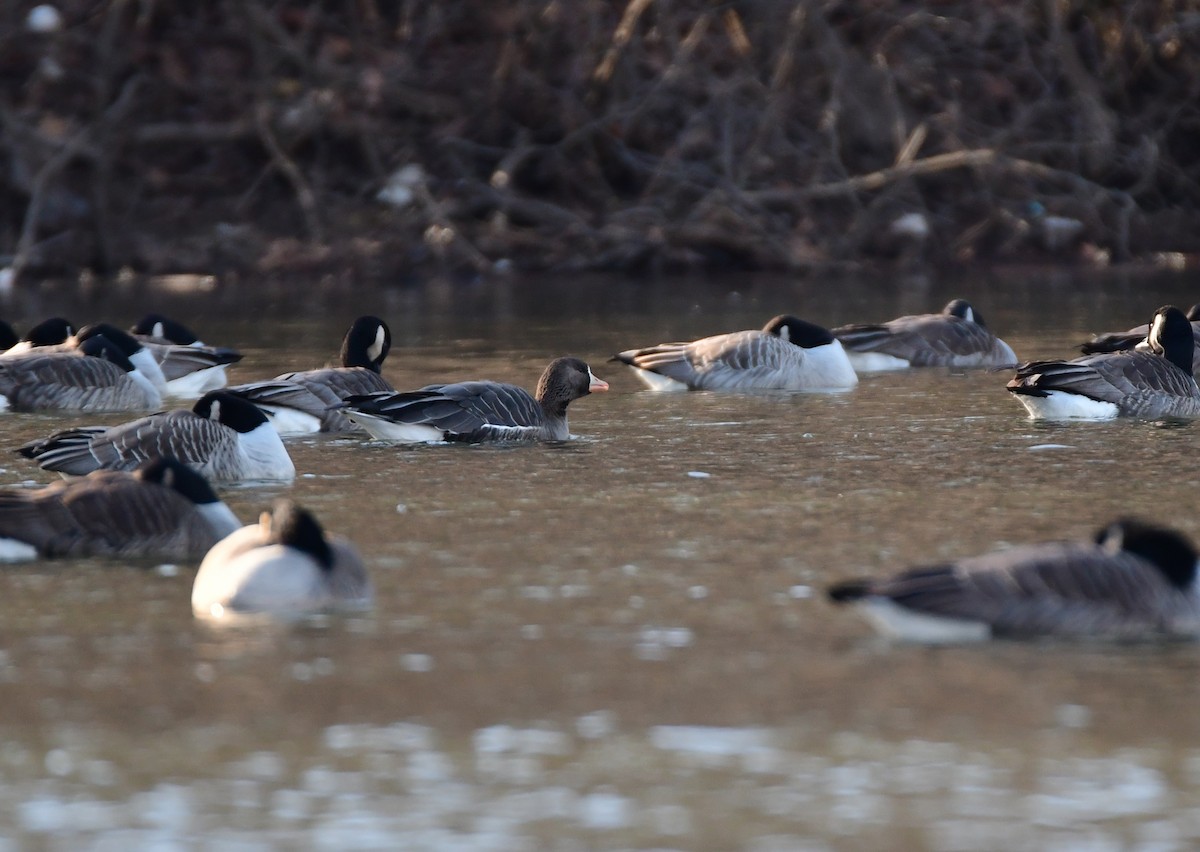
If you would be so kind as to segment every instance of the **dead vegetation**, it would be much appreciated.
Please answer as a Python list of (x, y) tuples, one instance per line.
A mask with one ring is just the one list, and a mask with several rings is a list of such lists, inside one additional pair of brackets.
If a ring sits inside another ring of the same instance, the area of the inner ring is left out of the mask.
[(129, 268), (151, 272), (286, 271), (335, 268), (388, 279), (428, 267), (644, 270), (736, 266), (793, 270), (877, 260), (928, 263), (997, 260), (1041, 254), (1122, 262), (1166, 252), (1196, 253), (1200, 194), (1200, 6), (1193, 2), (861, 2), (522, 0), (435, 2), (223, 0), (202, 4), (63, 0), (59, 28), (31, 33), (19, 3), (0, 35), (0, 263), (27, 274)]

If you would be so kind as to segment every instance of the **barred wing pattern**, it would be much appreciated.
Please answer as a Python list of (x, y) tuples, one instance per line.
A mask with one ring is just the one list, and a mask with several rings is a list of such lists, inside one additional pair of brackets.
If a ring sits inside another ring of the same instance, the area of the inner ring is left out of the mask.
[(445, 440), (464, 441), (538, 439), (564, 440), (568, 437), (565, 418), (559, 423), (550, 421), (542, 407), (529, 392), (515, 385), (486, 381), (471, 381), (459, 383), (432, 385), (411, 392), (350, 397), (346, 400), (354, 408), (367, 414), (402, 423), (426, 426), (441, 430)]
[(70, 475), (84, 475), (96, 469), (131, 470), (150, 459), (173, 456), (212, 480), (229, 479), (228, 467), (238, 456), (238, 434), (215, 421), (200, 417), (188, 410), (173, 410), (109, 428), (89, 427), (64, 431), (21, 449), (23, 453), (36, 460), (41, 467)]
[(630, 366), (662, 375), (698, 390), (779, 389), (803, 389), (806, 385), (799, 377), (805, 366), (808, 351), (767, 332), (749, 330), (710, 337), (687, 343), (669, 343), (620, 353), (617, 358)]
[(167, 559), (197, 559), (221, 538), (188, 500), (170, 488), (145, 482), (127, 472), (101, 471), (83, 479), (62, 482), (34, 491), (0, 491), (0, 535), (32, 544), (45, 557), (119, 556), (150, 556)]
[(1056, 543), (1030, 546), (964, 559), (957, 563), (910, 570), (887, 580), (867, 581), (855, 594), (884, 597), (908, 609), (934, 616), (985, 622), (996, 636), (1073, 635), (1134, 635), (1149, 632), (1171, 632), (1195, 624), (1198, 614), (1194, 601), (1170, 585), (1155, 566), (1131, 553), (1083, 543)]
[(1164, 358), (1147, 352), (1135, 351), (1124, 353), (1094, 355), (1068, 361), (1036, 361), (1021, 365), (1016, 375), (1008, 384), (1008, 389), (1016, 393), (1045, 397), (1049, 391), (1061, 391), (1116, 405), (1123, 415), (1143, 417), (1200, 416), (1200, 388), (1192, 377)]
[(833, 329), (833, 333), (850, 352), (878, 352), (908, 361), (913, 366), (1004, 366), (1016, 362), (1011, 349), (986, 328), (973, 321), (946, 315), (915, 315), (902, 317), (880, 324), (849, 325)]
[(101, 410), (124, 411), (152, 408), (160, 403), (148, 390), (129, 377), (125, 370), (102, 358), (85, 356), (81, 354), (63, 352), (48, 354), (32, 354), (0, 360), (0, 395), (6, 397), (14, 410)]

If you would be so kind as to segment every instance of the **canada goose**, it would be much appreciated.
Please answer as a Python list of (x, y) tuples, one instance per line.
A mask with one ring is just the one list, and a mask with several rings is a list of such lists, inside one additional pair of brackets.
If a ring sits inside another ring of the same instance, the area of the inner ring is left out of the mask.
[(849, 389), (857, 383), (857, 376), (842, 346), (827, 329), (791, 316), (781, 315), (770, 320), (763, 329), (726, 333), (689, 342), (668, 343), (620, 352), (611, 359), (633, 367), (638, 378), (652, 391), (702, 390), (739, 391), (764, 389), (825, 391)]
[(220, 389), (227, 384), (226, 367), (243, 359), (241, 353), (231, 348), (204, 345), (185, 325), (158, 314), (152, 313), (145, 316), (131, 328), (130, 333), (149, 351), (161, 368), (166, 383), (164, 393), (170, 396), (192, 398), (211, 390)]
[(79, 477), (97, 469), (130, 470), (149, 459), (173, 455), (213, 482), (256, 480), (292, 480), (296, 469), (279, 437), (259, 408), (225, 391), (211, 391), (196, 402), (193, 408), (158, 413), (116, 426), (82, 427), (58, 432), (45, 439), (30, 442), (17, 449), (17, 453), (36, 461), (41, 468)]
[(197, 616), (218, 618), (231, 613), (295, 614), (330, 609), (362, 609), (370, 605), (373, 589), (364, 564), (351, 542), (339, 536), (327, 536), (313, 515), (290, 500), (277, 500), (271, 513), (263, 513), (258, 524), (243, 527), (217, 543), (204, 557), (192, 586), (192, 609)]
[[(1136, 348), (1144, 348), (1150, 326), (1145, 324), (1122, 332), (1113, 332), (1101, 334), (1080, 345), (1080, 351), (1086, 354), (1093, 354), (1125, 351)], [(1192, 366), (1190, 371), (1194, 374), (1200, 370), (1200, 304), (1194, 304), (1185, 315), (1192, 325), (1193, 343)]]
[(161, 405), (161, 396), (154, 384), (135, 367), (116, 344), (104, 335), (93, 334), (76, 346), (64, 351), (55, 347), (37, 347), (21, 355), (0, 359), (0, 407), (20, 411), (69, 410), (94, 411), (122, 411), (151, 410)]
[(351, 396), (344, 402), (346, 415), (377, 439), (408, 443), (450, 441), (475, 443), (493, 441), (538, 440), (562, 441), (570, 438), (566, 409), (572, 401), (595, 391), (607, 391), (608, 384), (594, 376), (586, 363), (577, 358), (563, 357), (551, 362), (540, 377), (535, 394), (513, 385), (489, 381), (476, 381), (431, 385), (416, 391)]
[(102, 556), (138, 557), (174, 560), (199, 559), (216, 543), (241, 525), (227, 505), (220, 501), (204, 478), (172, 457), (147, 462), (133, 472), (98, 470), (84, 477), (58, 482), (41, 488), (0, 490), (0, 562), (39, 558)]
[(855, 370), (861, 372), (905, 369), (910, 367), (943, 366), (962, 368), (1016, 366), (1017, 358), (1009, 345), (995, 336), (986, 326), (981, 315), (965, 300), (955, 299), (948, 303), (941, 313), (903, 316), (880, 324), (854, 324), (833, 328), (832, 333), (842, 343)]
[(36, 348), (63, 344), (76, 333), (76, 326), (67, 319), (60, 317), (52, 317), (38, 323), (29, 329), (17, 342), (6, 348), (0, 357), (9, 357), (26, 354), (31, 350)]
[(855, 604), (878, 631), (889, 637), (927, 643), (976, 641), (991, 638), (1088, 637), (1133, 639), (1196, 634), (1200, 631), (1200, 597), (1196, 594), (1197, 553), (1182, 534), (1124, 518), (1107, 525), (1092, 541), (1058, 542), (1024, 546), (927, 567), (915, 567), (888, 578), (843, 581), (830, 587), (827, 593), (836, 604)]
[(1152, 419), (1168, 417), (1200, 417), (1200, 390), (1191, 372), (1193, 343), (1190, 323), (1179, 308), (1164, 306), (1155, 313), (1147, 340), (1152, 351), (1133, 351), (1091, 355), (1068, 361), (1039, 361), (1022, 364), (1007, 386), (1034, 419), (1110, 419), (1120, 415)]
[(382, 364), (391, 346), (391, 332), (385, 321), (373, 316), (362, 316), (357, 319), (344, 337), (340, 354), (341, 366), (285, 373), (272, 380), (253, 382), (234, 386), (228, 389), (271, 413), (270, 421), (281, 435), (352, 431), (358, 427), (338, 408), (346, 397), (396, 391), (381, 374)]

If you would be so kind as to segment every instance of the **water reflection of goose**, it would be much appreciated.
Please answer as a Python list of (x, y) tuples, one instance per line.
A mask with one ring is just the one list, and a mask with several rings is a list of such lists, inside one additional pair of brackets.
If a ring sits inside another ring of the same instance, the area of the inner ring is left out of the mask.
[(205, 345), (187, 326), (155, 312), (146, 315), (131, 328), (131, 333), (150, 353), (159, 365), (164, 376), (163, 393), (177, 397), (196, 397), (208, 391), (224, 387), (227, 382), (226, 367), (242, 359), (242, 354), (231, 348)]
[(903, 316), (880, 324), (854, 324), (833, 328), (832, 333), (842, 343), (855, 370), (862, 372), (893, 370), (927, 366), (944, 366), (961, 368), (1015, 366), (1018, 360), (1011, 347), (988, 329), (981, 315), (965, 300), (955, 299), (948, 303), (941, 313)]
[(46, 557), (121, 556), (180, 560), (201, 558), (211, 546), (241, 526), (237, 518), (201, 475), (174, 459), (158, 459), (140, 466), (135, 472), (104, 471), (34, 489), (11, 489), (0, 491), (0, 561)]
[(357, 318), (344, 337), (340, 353), (340, 366), (286, 373), (273, 379), (232, 386), (229, 390), (271, 413), (270, 422), (282, 435), (352, 431), (357, 427), (339, 410), (342, 401), (351, 396), (388, 392), (394, 393), (396, 389), (381, 375), (381, 367), (391, 347), (391, 332), (385, 321), (373, 316), (364, 316)]
[(476, 381), (430, 385), (416, 391), (352, 396), (345, 401), (345, 414), (374, 437), (383, 440), (409, 443), (451, 441), (475, 443), (494, 441), (534, 440), (562, 441), (570, 438), (566, 408), (573, 401), (594, 392), (608, 390), (608, 384), (594, 376), (586, 363), (577, 358), (565, 357), (552, 361), (541, 375), (534, 395), (515, 385), (486, 381)]
[(312, 514), (289, 500), (278, 500), (270, 513), (263, 513), (259, 523), (240, 528), (213, 546), (203, 559), (193, 584), (192, 605), (196, 615), (219, 617), (231, 612), (299, 613), (334, 608), (362, 608), (370, 603), (373, 589), (360, 556), (349, 541), (339, 536), (327, 536)]
[[(1136, 347), (1143, 348), (1150, 329), (1147, 323), (1122, 332), (1103, 333), (1080, 345), (1080, 350), (1085, 354), (1107, 353), (1131, 350)], [(1190, 308), (1186, 315), (1192, 326), (1193, 338), (1192, 373), (1200, 372), (1200, 302)]]
[(1193, 345), (1192, 327), (1183, 312), (1172, 306), (1164, 306), (1155, 313), (1147, 339), (1148, 350), (1091, 355), (1067, 361), (1037, 361), (1021, 365), (1007, 387), (1019, 400), (1033, 419), (1109, 419), (1119, 415), (1147, 418), (1200, 417), (1200, 390), (1191, 372)]
[(1099, 532), (1093, 541), (1059, 542), (1020, 547), (929, 567), (913, 568), (889, 578), (844, 581), (829, 588), (829, 595), (835, 603), (855, 604), (880, 633), (893, 638), (928, 643), (973, 641), (994, 638), (1072, 637), (1141, 638), (1196, 635), (1200, 630), (1200, 596), (1197, 591), (1197, 552), (1181, 534), (1132, 520), (1117, 520)]
[(18, 447), (18, 453), (36, 461), (40, 467), (67, 475), (84, 475), (98, 469), (131, 470), (150, 459), (168, 456), (176, 457), (212, 481), (287, 480), (294, 478), (295, 468), (277, 432), (268, 424), (266, 415), (250, 403), (225, 391), (210, 391), (191, 408), (162, 412), (112, 427), (96, 426), (65, 430)]
[(826, 328), (782, 314), (770, 320), (763, 329), (733, 332), (686, 342), (668, 343), (620, 352), (611, 359), (633, 367), (638, 378), (649, 388), (656, 391), (704, 390), (729, 391), (762, 390), (845, 390), (857, 384), (857, 376), (841, 344)]

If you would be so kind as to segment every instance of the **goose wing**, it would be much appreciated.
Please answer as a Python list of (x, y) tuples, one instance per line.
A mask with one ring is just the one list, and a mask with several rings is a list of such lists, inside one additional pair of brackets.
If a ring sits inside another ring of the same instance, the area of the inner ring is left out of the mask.
[(378, 373), (368, 369), (359, 367), (332, 367), (321, 369), (288, 373), (276, 377), (278, 381), (294, 382), (310, 389), (314, 394), (322, 395), (318, 388), (332, 395), (329, 398), (336, 402), (351, 396), (387, 392), (395, 392), (395, 388)]
[(833, 329), (833, 333), (847, 349), (856, 352), (878, 352), (908, 361), (914, 366), (951, 366), (969, 357), (985, 355), (992, 351), (996, 338), (989, 330), (975, 322), (947, 315), (917, 315), (898, 318), (885, 323), (850, 325)]
[(1091, 544), (1057, 543), (1026, 547), (974, 557), (951, 564), (911, 569), (891, 579), (867, 582), (860, 591), (866, 595), (884, 597), (908, 609), (934, 616), (987, 623), (995, 635), (1080, 635), (1165, 628), (1174, 610), (1177, 595), (1154, 566), (1127, 552), (1111, 552)]
[(472, 381), (450, 384), (432, 385), (410, 392), (349, 397), (346, 401), (349, 407), (380, 418), (406, 424), (426, 426), (441, 430), (450, 438), (476, 440), (485, 437), (513, 437), (523, 432), (534, 433), (544, 425), (544, 414), (539, 403), (528, 391), (514, 385), (488, 381)]
[(225, 347), (194, 346), (162, 342), (149, 342), (143, 338), (139, 340), (158, 362), (167, 381), (174, 381), (198, 371), (236, 363), (242, 359), (242, 354), (233, 349)]
[(1072, 393), (1128, 408), (1148, 399), (1165, 396), (1196, 399), (1200, 404), (1200, 392), (1193, 378), (1162, 357), (1145, 352), (1134, 351), (1089, 356), (1069, 361), (1036, 361), (1021, 365), (1007, 386), (1010, 391), (1044, 397), (1050, 390)]
[(0, 360), (0, 394), (8, 398), (11, 407), (18, 410), (121, 409), (146, 407), (150, 404), (146, 392), (135, 384), (120, 367), (104, 359), (68, 353), (30, 355), (10, 360)]
[(98, 469), (132, 470), (149, 459), (171, 456), (209, 476), (215, 460), (229, 459), (237, 454), (237, 434), (220, 423), (196, 415), (189, 410), (176, 410), (153, 415), (113, 427), (87, 427), (65, 431), (21, 448), (22, 453), (37, 460), (40, 467), (71, 475), (82, 475)]
[(714, 336), (687, 343), (666, 343), (637, 350), (628, 350), (617, 355), (616, 359), (636, 368), (660, 374), (695, 389), (708, 390), (767, 387), (786, 387), (794, 372), (799, 370), (804, 360), (804, 350), (774, 335), (761, 331), (751, 330)]
[(63, 482), (34, 491), (0, 491), (0, 535), (26, 541), (46, 557), (75, 557), (98, 555), (154, 556), (177, 559), (201, 557), (219, 538), (188, 500), (169, 488), (145, 482), (124, 471), (97, 471), (81, 479)]

